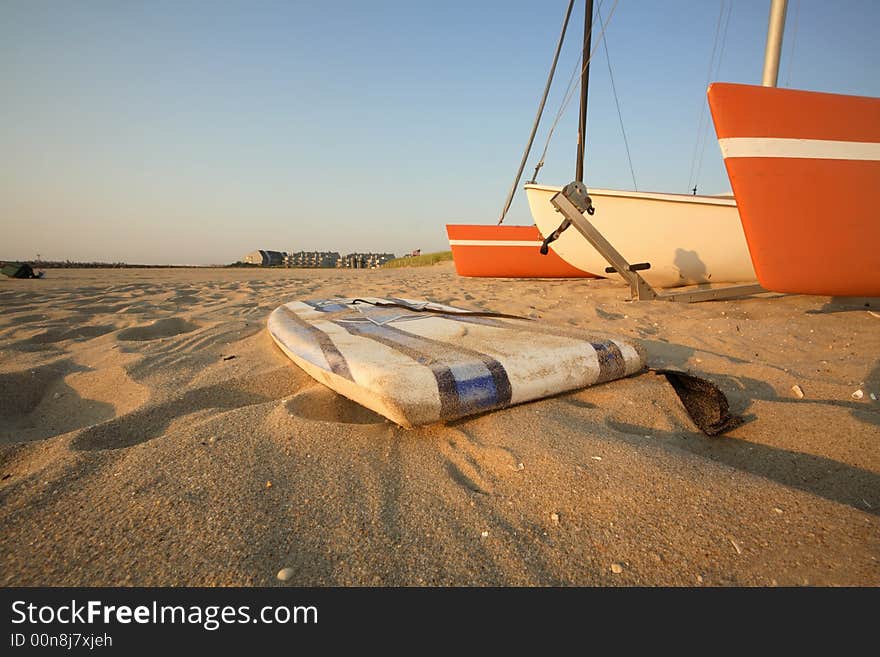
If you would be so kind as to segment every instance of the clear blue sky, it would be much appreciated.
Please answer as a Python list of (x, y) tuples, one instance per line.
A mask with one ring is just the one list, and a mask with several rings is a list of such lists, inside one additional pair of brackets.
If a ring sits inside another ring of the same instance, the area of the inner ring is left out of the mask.
[[(446, 250), (445, 223), (494, 223), (516, 169), (535, 112), (566, 5), (566, 0), (247, 2), (1, 0), (0, 5), (0, 258), (33, 258), (200, 264), (232, 262), (253, 249), (408, 251)], [(639, 189), (686, 192), (720, 6), (716, 0), (620, 0), (606, 34)], [(780, 80), (783, 86), (880, 97), (880, 3), (875, 0), (790, 0)], [(587, 185), (628, 189), (632, 185), (602, 49), (592, 65), (588, 134)], [(760, 83), (769, 0), (736, 0), (717, 80)], [(574, 177), (576, 97), (554, 136), (540, 182), (563, 185)], [(537, 146), (541, 147), (576, 61), (583, 6), (578, 2)], [(708, 142), (699, 177), (700, 192), (714, 193), (729, 189), (716, 141)], [(523, 192), (518, 192), (508, 223), (531, 224)], [(615, 0), (604, 0), (602, 10), (606, 17)]]

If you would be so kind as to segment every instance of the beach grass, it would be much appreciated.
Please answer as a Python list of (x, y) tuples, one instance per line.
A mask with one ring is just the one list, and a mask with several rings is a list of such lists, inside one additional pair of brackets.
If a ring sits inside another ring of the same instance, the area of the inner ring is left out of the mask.
[(384, 268), (414, 267), (429, 266), (445, 261), (450, 261), (453, 259), (451, 251), (445, 251), (413, 256), (406, 256), (388, 261), (381, 266)]

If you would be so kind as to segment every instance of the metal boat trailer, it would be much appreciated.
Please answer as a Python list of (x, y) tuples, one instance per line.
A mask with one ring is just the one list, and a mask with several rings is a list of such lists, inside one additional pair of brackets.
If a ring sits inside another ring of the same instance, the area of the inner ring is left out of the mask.
[(540, 251), (545, 254), (549, 244), (571, 225), (575, 227), (592, 246), (606, 259), (610, 266), (605, 269), (605, 273), (619, 273), (630, 286), (631, 299), (642, 301), (651, 300), (676, 301), (685, 303), (732, 298), (767, 292), (769, 292), (758, 284), (733, 285), (707, 289), (687, 290), (672, 292), (660, 292), (644, 280), (638, 272), (650, 268), (650, 263), (642, 263), (630, 264), (592, 224), (584, 214), (592, 215), (595, 211), (586, 188), (583, 183), (575, 181), (567, 185), (551, 199), (552, 204), (565, 218), (560, 227), (544, 240)]

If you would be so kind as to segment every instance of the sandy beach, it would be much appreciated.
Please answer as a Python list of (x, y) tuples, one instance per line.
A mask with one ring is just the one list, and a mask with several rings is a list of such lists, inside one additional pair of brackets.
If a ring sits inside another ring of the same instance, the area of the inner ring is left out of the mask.
[[(688, 305), (626, 302), (627, 288), (607, 280), (515, 280), (459, 278), (450, 264), (391, 270), (202, 269), (48, 270), (46, 280), (0, 280), (0, 585), (112, 585), (612, 585), (760, 585), (880, 585), (880, 401), (880, 300), (777, 295)], [(399, 296), (528, 316), (548, 324), (620, 335), (643, 345), (650, 366), (686, 369), (718, 383), (746, 423), (721, 437), (707, 438), (695, 428), (665, 377), (649, 373), (444, 425), (404, 430), (313, 381), (276, 347), (266, 329), (267, 315), (282, 302), (333, 296)], [(275, 575), (286, 567), (292, 577), (281, 583)]]

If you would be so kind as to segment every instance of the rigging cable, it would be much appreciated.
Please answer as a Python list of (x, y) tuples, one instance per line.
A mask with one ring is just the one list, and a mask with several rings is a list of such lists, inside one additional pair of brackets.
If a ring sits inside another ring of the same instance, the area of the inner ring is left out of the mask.
[[(569, 87), (564, 98), (561, 106), (548, 133), (546, 141), (539, 161), (535, 168), (532, 181), (530, 182), (535, 182), (538, 172), (543, 165), (553, 134), (573, 95), (575, 88), (574, 83), (577, 78), (573, 75), (569, 83)], [(588, 59), (580, 68), (580, 75), (582, 76), (591, 62), (600, 44), (603, 40), (604, 34), (609, 23), (613, 15), (619, 0), (615, 0), (610, 12), (603, 24), (595, 45), (592, 50)], [(601, 8), (601, 1), (597, 9)], [(584, 58), (581, 56), (578, 62)], [(574, 72), (577, 73), (577, 67)]]
[(543, 112), (544, 107), (554, 75), (572, 9), (575, 0), (570, 0), (568, 5), (559, 39), (543, 94), (526, 148), (513, 184), (507, 197), (498, 222), (499, 226), (503, 221), (510, 207), (534, 140)]
[[(700, 144), (703, 133), (703, 126), (705, 117), (706, 101), (702, 98), (700, 117), (698, 123), (697, 133), (688, 180), (688, 190), (692, 189), (692, 183), (694, 183), (693, 188), (696, 187), (694, 180), (694, 170), (700, 149)], [(716, 51), (718, 44), (724, 10), (724, 0), (721, 0), (714, 41), (706, 78), (704, 89), (707, 88), (710, 83)]]
[(800, 0), (797, 0), (795, 7), (794, 25), (793, 27), (791, 45), (789, 52), (788, 62), (785, 86), (790, 88), (791, 74), (794, 58), (798, 28), (798, 21), (800, 4)]
[[(633, 183), (633, 190), (638, 191), (636, 180), (629, 147), (619, 102), (618, 95), (616, 91), (609, 51), (607, 44), (607, 39), (603, 39), (604, 49), (613, 93), (624, 143), (630, 171)], [(597, 15), (600, 22), (602, 21), (601, 10), (601, 5), (597, 9)]]
[(543, 166), (549, 143), (556, 126), (564, 112), (565, 107), (570, 99), (570, 95), (573, 93), (579, 70), (585, 70), (587, 67), (581, 67), (582, 54), (579, 54), (577, 59), (574, 64), (565, 93), (563, 97), (563, 102), (558, 110), (547, 136), (547, 140), (538, 163), (535, 167), (532, 178), (529, 182), (533, 183), (536, 181), (538, 172)]
[[(720, 68), (724, 53), (728, 28), (733, 5), (734, 4), (730, 2), (723, 32), (717, 61), (713, 78), (716, 79), (719, 77)], [(703, 158), (709, 138), (710, 121), (708, 117), (703, 128), (703, 140), (694, 180), (694, 187), (697, 187), (701, 171)]]

